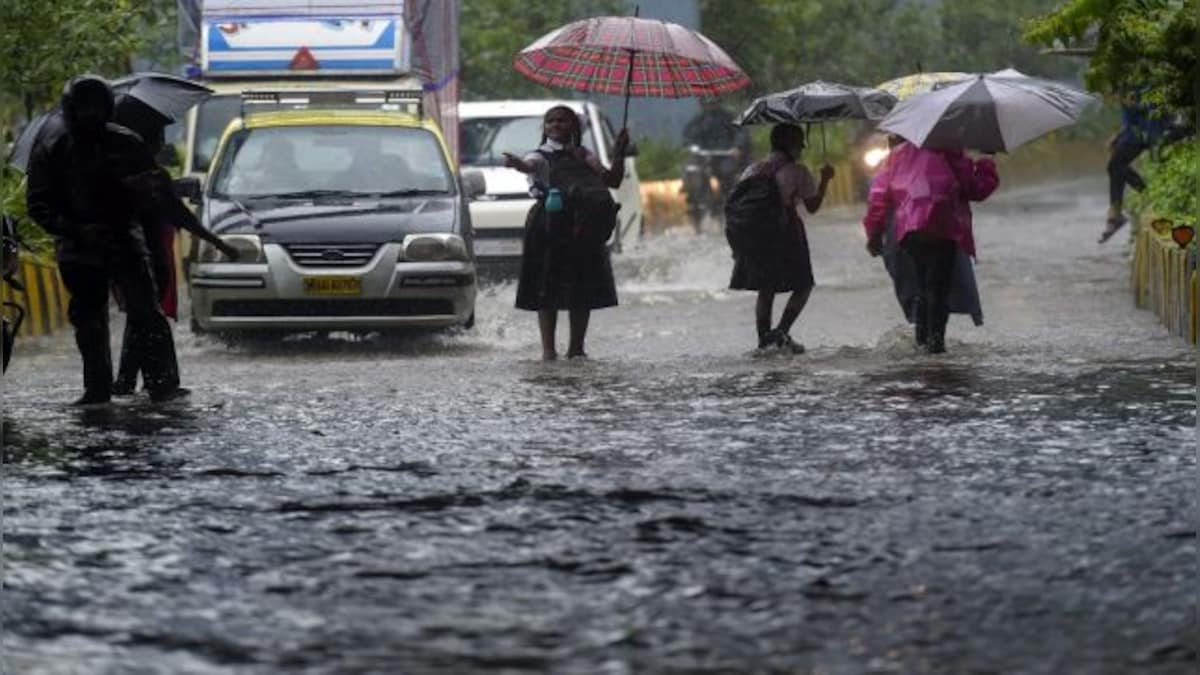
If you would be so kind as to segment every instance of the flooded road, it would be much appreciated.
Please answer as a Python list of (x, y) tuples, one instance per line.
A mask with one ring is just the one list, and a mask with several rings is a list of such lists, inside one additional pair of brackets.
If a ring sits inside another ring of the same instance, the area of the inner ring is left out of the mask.
[(1101, 178), (1033, 190), (1004, 189), (976, 210), (985, 326), (953, 316), (945, 356), (915, 351), (880, 262), (867, 257), (857, 213), (833, 211), (810, 220), (817, 290), (793, 333), (810, 353), (788, 358), (751, 358), (753, 296), (724, 290), (731, 265), (723, 238), (670, 233), (616, 261), (622, 307), (595, 315), (586, 362), (541, 363), (534, 316), (511, 309), (515, 289), (502, 284), (481, 296), (474, 332), (375, 342), (306, 340), (234, 349), (183, 332), (178, 338), (190, 401), (156, 407), (141, 400), (83, 413), (63, 405), (78, 393), (77, 356), (64, 338), (18, 353), (4, 389), (3, 644), (6, 672), (19, 673), (648, 673), (1194, 673), (1196, 665), (1196, 364), (1193, 352), (1131, 303), (1125, 237), (1097, 246), (1106, 184)]

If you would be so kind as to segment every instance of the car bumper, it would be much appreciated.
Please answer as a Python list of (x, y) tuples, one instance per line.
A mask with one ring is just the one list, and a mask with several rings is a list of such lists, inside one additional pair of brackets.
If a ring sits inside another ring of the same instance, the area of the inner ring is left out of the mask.
[[(280, 246), (268, 244), (264, 248), (266, 263), (192, 263), (190, 282), (193, 315), (197, 325), (205, 331), (274, 330), (365, 330), (398, 327), (443, 327), (466, 324), (473, 314), (477, 287), (476, 265), (464, 261), (412, 262), (400, 260), (400, 244), (384, 244), (368, 264), (358, 267), (300, 266)], [(342, 288), (336, 293), (306, 289), (305, 278), (346, 281), (356, 279), (356, 292)]]
[(523, 239), (525, 223), (530, 209), (534, 203), (534, 199), (508, 199), (478, 200), (471, 203), (470, 208), (474, 233), (474, 251), (476, 260), (482, 265), (519, 261), (522, 254)]

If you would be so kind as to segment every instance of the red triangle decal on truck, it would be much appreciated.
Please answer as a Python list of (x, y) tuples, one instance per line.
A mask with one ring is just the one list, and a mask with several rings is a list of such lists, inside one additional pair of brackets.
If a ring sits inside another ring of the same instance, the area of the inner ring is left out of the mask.
[(319, 64), (308, 48), (302, 45), (296, 52), (289, 65), (290, 70), (315, 70), (319, 69)]

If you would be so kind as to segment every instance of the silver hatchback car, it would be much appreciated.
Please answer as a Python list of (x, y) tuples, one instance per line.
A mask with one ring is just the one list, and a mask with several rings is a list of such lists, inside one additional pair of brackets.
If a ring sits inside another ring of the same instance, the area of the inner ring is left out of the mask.
[(194, 329), (231, 334), (250, 331), (375, 330), (404, 327), (470, 326), (473, 322), (477, 284), (467, 195), (451, 168), (444, 142), (434, 122), (399, 112), (319, 110), (276, 110), (244, 116), (232, 124), (223, 139), (201, 199), (204, 225), (240, 251), (235, 262), (205, 243), (193, 249), (189, 280)]

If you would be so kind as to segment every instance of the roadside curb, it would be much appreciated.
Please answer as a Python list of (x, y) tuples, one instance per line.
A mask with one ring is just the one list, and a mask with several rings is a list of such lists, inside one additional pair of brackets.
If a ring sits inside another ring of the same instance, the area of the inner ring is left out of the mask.
[(1194, 251), (1182, 248), (1172, 240), (1169, 230), (1164, 233), (1155, 232), (1148, 219), (1143, 219), (1136, 235), (1131, 274), (1131, 285), (1136, 305), (1154, 312), (1170, 333), (1196, 344), (1200, 329), (1200, 280), (1197, 273), (1197, 259)]

